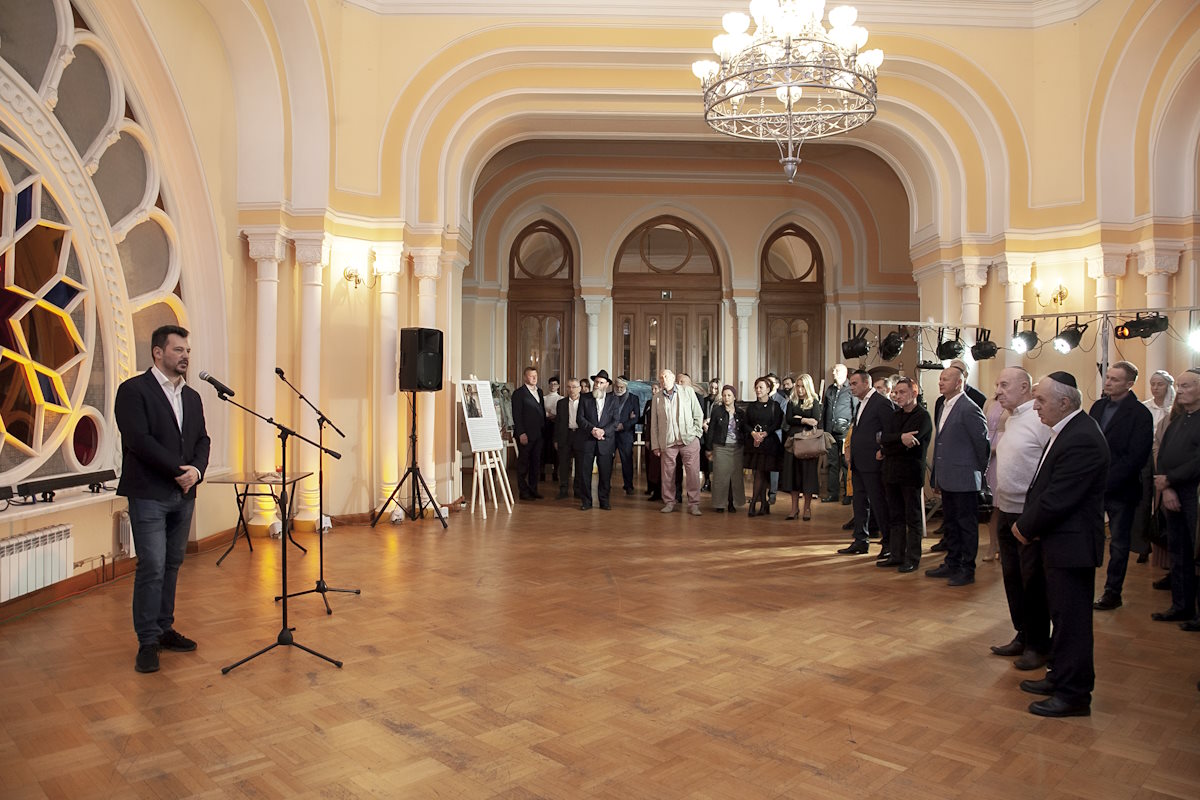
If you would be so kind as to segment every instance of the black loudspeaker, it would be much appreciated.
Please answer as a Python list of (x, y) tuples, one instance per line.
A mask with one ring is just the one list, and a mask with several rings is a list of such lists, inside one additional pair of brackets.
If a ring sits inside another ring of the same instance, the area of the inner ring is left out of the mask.
[(400, 391), (440, 391), (442, 387), (443, 335), (440, 330), (427, 328), (403, 328), (400, 332), (400, 354), (399, 387)]

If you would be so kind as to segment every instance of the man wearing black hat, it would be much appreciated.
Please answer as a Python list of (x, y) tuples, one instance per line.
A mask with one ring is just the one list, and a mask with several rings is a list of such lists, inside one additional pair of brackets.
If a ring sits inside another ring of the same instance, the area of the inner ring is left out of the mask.
[(611, 478), (616, 442), (616, 429), (625, 403), (609, 395), (611, 382), (607, 371), (603, 369), (591, 377), (593, 392), (581, 398), (579, 411), (582, 427), (591, 434), (583, 448), (583, 463), (585, 467), (580, 476), (581, 510), (589, 510), (592, 506), (591, 482), (590, 477), (597, 459), (599, 477), (597, 489), (597, 499), (602, 510), (611, 510), (610, 499)]
[(1025, 692), (1049, 696), (1028, 706), (1031, 713), (1045, 717), (1090, 716), (1091, 693), (1095, 684), (1092, 605), (1095, 594), (1095, 571), (1103, 562), (1104, 528), (1104, 493), (1109, 465), (1108, 443), (1095, 420), (1080, 411), (1082, 398), (1073, 375), (1059, 371), (1040, 379), (1034, 390), (1034, 408), (1044, 424), (1051, 428), (1051, 435), (1026, 496), (1023, 510), (1010, 530), (1020, 543), (1040, 541), (1046, 582), (1047, 603), (1053, 627), (1049, 660), (1051, 669), (1042, 680), (1024, 680), (1019, 687)]

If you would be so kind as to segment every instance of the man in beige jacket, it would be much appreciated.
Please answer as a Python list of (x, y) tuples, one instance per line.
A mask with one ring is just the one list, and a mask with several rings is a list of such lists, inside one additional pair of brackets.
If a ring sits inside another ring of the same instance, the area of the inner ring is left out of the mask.
[(655, 454), (661, 456), (662, 478), (663, 513), (673, 512), (676, 501), (675, 475), (677, 454), (682, 457), (689, 514), (700, 516), (700, 440), (702, 435), (703, 413), (697, 396), (693, 388), (675, 383), (675, 374), (667, 368), (660, 372), (661, 391), (654, 396), (652, 404), (651, 448)]

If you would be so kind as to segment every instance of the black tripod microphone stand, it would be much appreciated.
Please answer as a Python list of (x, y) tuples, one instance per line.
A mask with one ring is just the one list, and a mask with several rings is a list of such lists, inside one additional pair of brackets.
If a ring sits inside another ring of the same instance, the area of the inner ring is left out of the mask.
[(289, 646), (298, 648), (341, 668), (343, 663), (296, 642), (292, 634), (295, 629), (288, 626), (287, 593), (287, 542), (290, 536), (290, 521), (288, 512), (287, 475), (287, 439), (293, 436), (340, 460), (340, 453), (330, 450), (277, 422), (272, 418), (266, 417), (229, 398), (224, 392), (218, 391), (219, 399), (232, 404), (255, 417), (271, 425), (277, 429), (281, 445), (281, 487), (279, 504), (282, 518), (282, 530), (280, 538), (281, 564), (282, 625), (275, 641), (266, 647), (232, 664), (221, 669), (222, 674), (226, 674), (241, 665), (279, 646)]
[[(326, 595), (330, 592), (361, 594), (361, 589), (330, 588), (324, 580), (323, 565), (324, 511), (323, 502), (323, 460), (325, 449), (323, 445), (323, 434), (326, 423), (341, 437), (345, 439), (345, 434), (330, 420), (302, 393), (286, 378), (282, 369), (277, 367), (276, 374), (295, 394), (317, 414), (319, 430), (318, 443), (319, 452), (318, 475), (318, 529), (319, 575), (314, 588), (285, 595), (290, 598), (313, 593), (319, 593), (324, 603), (327, 614), (333, 614)], [(276, 596), (275, 601), (280, 601), (283, 596)]]

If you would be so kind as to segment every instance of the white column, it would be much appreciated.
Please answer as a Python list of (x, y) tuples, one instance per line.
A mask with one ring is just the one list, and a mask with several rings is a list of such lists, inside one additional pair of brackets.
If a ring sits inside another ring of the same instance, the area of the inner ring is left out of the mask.
[[(1146, 279), (1146, 308), (1166, 308), (1172, 306), (1170, 287), (1171, 277), (1178, 272), (1183, 246), (1183, 242), (1167, 242), (1156, 240), (1139, 254), (1139, 271)], [(1144, 377), (1139, 390), (1143, 398), (1149, 397), (1149, 375), (1158, 369), (1168, 369), (1169, 342), (1166, 336), (1159, 334), (1146, 343), (1146, 359), (1142, 369)], [(1183, 325), (1176, 324), (1176, 330), (1186, 330), (1187, 322), (1186, 318)]]
[[(1101, 247), (1094, 254), (1087, 257), (1087, 274), (1096, 281), (1096, 311), (1101, 312), (1110, 312), (1116, 310), (1117, 290), (1117, 281), (1125, 276), (1129, 254), (1127, 249), (1110, 249)], [(1112, 359), (1108, 355), (1112, 348), (1111, 326), (1106, 326), (1102, 321), (1097, 332), (1096, 352), (1099, 369), (1096, 380), (1095, 394), (1098, 398), (1103, 392), (1104, 373)]]
[(1009, 347), (1015, 323), (1024, 314), (1024, 287), (1031, 281), (1032, 271), (1032, 257), (1026, 254), (1006, 253), (1003, 260), (996, 267), (997, 279), (1005, 288), (1005, 330), (999, 335), (993, 334), (993, 340), (1005, 348), (1005, 366), (1018, 367), (1023, 364), (1023, 355), (1013, 352)]
[[(256, 302), (256, 326), (253, 350), (255, 354), (253, 407), (264, 416), (273, 417), (276, 411), (276, 379), (278, 296), (278, 267), (285, 254), (286, 241), (279, 230), (273, 229), (266, 231), (248, 231), (249, 254), (257, 263)], [(274, 472), (280, 456), (276, 428), (260, 420), (255, 420), (253, 458), (254, 471), (258, 473)], [(270, 497), (256, 497), (254, 501), (252, 514), (247, 524), (263, 527), (269, 525), (276, 517), (276, 506)]]
[(374, 245), (375, 267), (379, 283), (379, 341), (378, 345), (376, 397), (377, 417), (376, 421), (379, 475), (377, 502), (381, 505), (390, 497), (399, 480), (401, 452), (407, 454), (407, 447), (399, 441), (398, 343), (399, 331), (399, 285), (404, 266), (402, 244), (398, 242)]
[[(987, 283), (987, 265), (977, 258), (965, 259), (956, 265), (954, 270), (955, 284), (960, 292), (961, 306), (960, 329), (961, 337), (966, 349), (962, 357), (968, 364), (974, 364), (969, 348), (976, 342), (978, 328), (980, 324), (981, 290)], [(972, 369), (968, 382), (978, 387), (981, 379), (978, 369)]]
[[(437, 282), (440, 276), (440, 248), (421, 248), (412, 250), (414, 261), (414, 275), (418, 281), (418, 327), (437, 328)], [(434, 454), (436, 399), (434, 394), (429, 392), (418, 392), (418, 464), (424, 479), (437, 503), (437, 471)]]
[[(326, 250), (324, 232), (308, 234), (299, 234), (293, 238), (301, 285), (299, 328), (299, 381), (289, 376), (303, 395), (317, 407), (321, 407), (321, 358), (323, 281)], [(305, 528), (316, 529), (319, 512), (319, 486), (320, 452), (306, 443), (297, 443), (295, 462), (299, 471), (314, 473), (297, 485), (296, 520)], [(297, 400), (299, 419), (298, 432), (313, 441), (318, 441), (319, 428), (315, 413), (308, 406)]]
[(583, 299), (587, 321), (587, 375), (595, 374), (599, 369), (599, 319), (603, 304), (604, 297), (584, 296)]
[(737, 336), (738, 348), (738, 361), (737, 365), (738, 383), (738, 395), (741, 399), (753, 396), (753, 390), (750, 383), (753, 378), (750, 374), (750, 352), (749, 348), (750, 332), (750, 318), (757, 306), (757, 298), (733, 298), (738, 326)]

